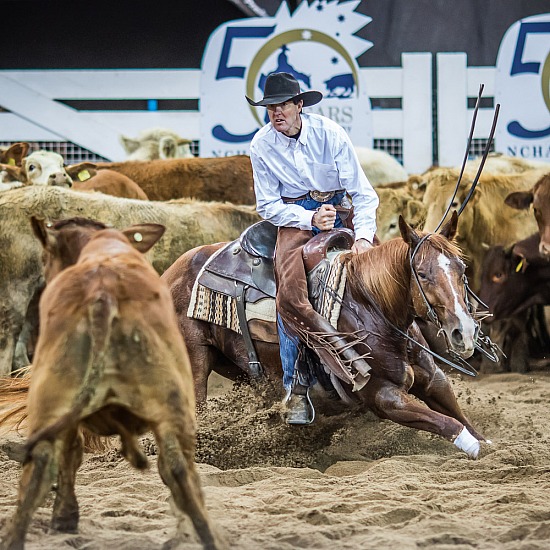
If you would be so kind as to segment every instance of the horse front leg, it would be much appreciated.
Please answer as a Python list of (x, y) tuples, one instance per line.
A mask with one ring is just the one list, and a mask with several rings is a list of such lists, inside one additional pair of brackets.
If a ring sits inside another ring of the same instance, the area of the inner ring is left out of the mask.
[[(412, 395), (408, 394), (405, 388), (390, 381), (373, 376), (365, 388), (361, 391), (362, 397), (373, 412), (381, 418), (385, 418), (402, 425), (436, 434), (452, 442), (461, 450), (465, 452), (472, 458), (477, 458), (480, 447), (479, 442), (460, 421), (456, 419), (431, 409), (425, 404), (415, 399)], [(405, 367), (412, 372), (412, 367)]]
[[(428, 405), (431, 409), (453, 418), (461, 422), (474, 437), (480, 441), (487, 441), (472, 425), (471, 422), (462, 411), (449, 381), (445, 374), (436, 364), (432, 355), (421, 348), (412, 344), (407, 352), (414, 372), (414, 382), (409, 391)], [(414, 323), (410, 328), (410, 333), (416, 341), (428, 348), (427, 344), (419, 329)]]

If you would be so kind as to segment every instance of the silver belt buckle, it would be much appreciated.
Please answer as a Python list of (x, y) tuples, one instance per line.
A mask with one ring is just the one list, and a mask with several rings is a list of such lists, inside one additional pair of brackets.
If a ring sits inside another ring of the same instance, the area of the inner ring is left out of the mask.
[(322, 202), (322, 203), (326, 202), (330, 200), (335, 196), (336, 192), (334, 191), (326, 192), (322, 192), (314, 190), (315, 191), (310, 191), (310, 194), (311, 198), (318, 202)]

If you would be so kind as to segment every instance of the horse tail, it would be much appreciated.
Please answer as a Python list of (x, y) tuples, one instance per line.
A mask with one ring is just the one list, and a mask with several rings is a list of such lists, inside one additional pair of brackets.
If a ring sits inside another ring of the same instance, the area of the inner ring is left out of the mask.
[(113, 320), (118, 316), (118, 306), (115, 298), (107, 292), (100, 291), (88, 307), (88, 317), (89, 333), (91, 337), (91, 348), (87, 368), (79, 392), (75, 398), (71, 409), (52, 424), (41, 429), (31, 435), (26, 444), (27, 453), (31, 452), (34, 446), (41, 440), (52, 440), (67, 426), (79, 421), (85, 413), (86, 409), (92, 402), (99, 384), (103, 376), (107, 354), (111, 337)]
[(15, 376), (8, 376), (0, 378), (0, 433), (6, 433), (13, 430), (19, 430), (24, 423), (27, 417), (27, 398), (31, 374), (30, 365), (15, 372)]

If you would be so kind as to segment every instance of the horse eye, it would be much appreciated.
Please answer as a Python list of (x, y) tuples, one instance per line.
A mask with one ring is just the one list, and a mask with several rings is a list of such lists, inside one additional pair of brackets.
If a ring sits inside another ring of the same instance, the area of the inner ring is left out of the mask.
[(31, 172), (35, 170), (36, 166), (34, 164), (30, 164), (28, 167), (28, 171)]
[(492, 282), (499, 284), (505, 281), (505, 277), (504, 273), (500, 272), (493, 274), (492, 277), (491, 276)]
[(427, 279), (427, 275), (423, 272), (418, 272), (418, 274), (419, 278), (423, 279)]
[(453, 201), (451, 205), (453, 208), (457, 208), (459, 204), (458, 201)]
[(389, 229), (394, 229), (398, 226), (394, 223), (393, 223), (389, 225)]

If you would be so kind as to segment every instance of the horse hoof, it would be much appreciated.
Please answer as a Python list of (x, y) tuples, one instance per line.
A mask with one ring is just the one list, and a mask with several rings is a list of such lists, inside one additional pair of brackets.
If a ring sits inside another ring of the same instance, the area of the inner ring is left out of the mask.
[(476, 459), (478, 456), (480, 449), (480, 443), (475, 437), (471, 435), (469, 431), (464, 427), (460, 433), (453, 442), (456, 447), (463, 451), (471, 458)]

